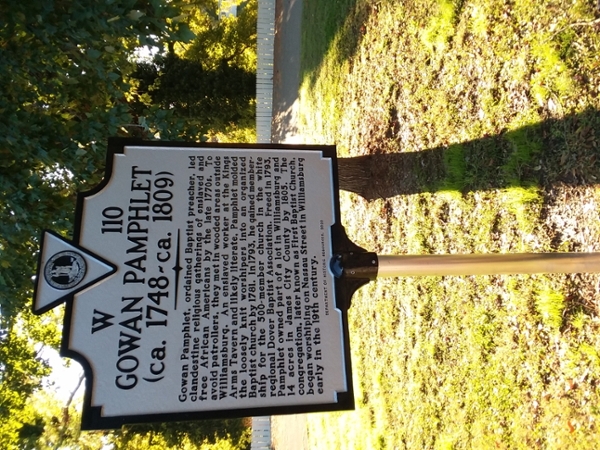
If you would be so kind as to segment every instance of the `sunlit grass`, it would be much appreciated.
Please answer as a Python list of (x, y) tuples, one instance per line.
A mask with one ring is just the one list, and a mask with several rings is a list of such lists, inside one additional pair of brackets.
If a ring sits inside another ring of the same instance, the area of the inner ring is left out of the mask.
[[(443, 178), (421, 184), (423, 192), (368, 202), (353, 194), (341, 193), (342, 218), (350, 237), (358, 244), (380, 254), (497, 253), (600, 250), (600, 220), (597, 212), (599, 169), (596, 159), (600, 138), (600, 39), (595, 27), (582, 24), (595, 18), (595, 1), (561, 2), (533, 2), (422, 0), (412, 2), (349, 0), (340, 3), (305, 0), (304, 81), (301, 90), (301, 125), (306, 141), (337, 144), (339, 156), (427, 151), (436, 148), (442, 151)], [(354, 297), (349, 316), (357, 411), (310, 416), (309, 424), (310, 449), (595, 448), (600, 439), (600, 324), (597, 300), (600, 296), (597, 276), (560, 274), (406, 278), (379, 280), (361, 289)]]

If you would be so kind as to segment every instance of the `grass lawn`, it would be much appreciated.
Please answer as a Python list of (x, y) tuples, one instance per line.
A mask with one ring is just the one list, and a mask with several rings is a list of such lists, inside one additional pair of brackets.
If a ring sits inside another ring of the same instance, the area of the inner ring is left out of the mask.
[[(300, 126), (307, 143), (336, 143), (341, 157), (373, 155), (372, 171), (380, 198), (367, 200), (353, 193), (342, 193), (342, 217), (349, 236), (359, 245), (379, 254), (417, 254), (600, 251), (600, 12), (596, 0), (543, 1), (471, 0), (303, 0), (304, 13)], [(357, 291), (349, 315), (357, 411), (309, 416), (310, 449), (434, 449), (596, 448), (600, 439), (600, 279), (598, 275), (515, 275), (511, 276), (432, 277), (379, 280)]]

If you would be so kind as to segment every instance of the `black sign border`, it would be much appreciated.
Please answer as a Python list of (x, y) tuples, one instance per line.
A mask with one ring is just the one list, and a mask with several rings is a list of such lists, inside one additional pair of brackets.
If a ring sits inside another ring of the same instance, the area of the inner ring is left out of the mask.
[[(75, 360), (82, 366), (85, 374), (85, 391), (83, 404), (81, 429), (86, 430), (119, 428), (126, 424), (141, 423), (185, 421), (291, 414), (351, 410), (355, 408), (348, 322), (348, 308), (350, 304), (350, 298), (357, 287), (348, 284), (348, 279), (335, 279), (336, 307), (341, 310), (345, 368), (347, 391), (337, 393), (337, 402), (328, 402), (306, 405), (296, 405), (220, 410), (210, 410), (189, 412), (161, 413), (103, 417), (101, 406), (92, 406), (92, 392), (94, 377), (92, 367), (84, 356), (69, 348), (71, 323), (73, 318), (74, 295), (69, 296), (66, 305), (60, 354)], [(348, 247), (360, 249), (349, 241), (341, 224), (338, 171), (336, 147), (327, 145), (254, 144), (236, 144), (202, 143), (179, 141), (151, 141), (128, 138), (109, 138), (104, 178), (98, 185), (89, 191), (78, 193), (76, 211), (74, 235), (74, 243), (79, 244), (85, 198), (100, 192), (109, 182), (112, 176), (114, 155), (123, 154), (126, 146), (186, 148), (199, 148), (224, 149), (317, 151), (332, 161), (335, 224), (331, 228), (331, 235), (334, 254), (347, 251)]]

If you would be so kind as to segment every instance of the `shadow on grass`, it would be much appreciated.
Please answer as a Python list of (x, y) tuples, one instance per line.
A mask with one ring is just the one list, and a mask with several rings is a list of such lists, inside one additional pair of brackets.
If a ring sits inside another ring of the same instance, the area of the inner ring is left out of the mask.
[[(334, 1), (314, 0), (302, 0), (302, 9), (303, 19), (302, 34), (301, 79), (308, 79), (314, 82), (312, 74), (316, 74), (318, 69), (326, 54), (333, 52), (339, 64), (353, 57), (358, 47), (363, 34), (361, 31), (372, 7), (356, 0), (338, 0)], [(319, 23), (319, 27), (310, 26)]]
[[(465, 192), (513, 187), (547, 187), (558, 184), (577, 185), (592, 185), (600, 182), (600, 162), (598, 153), (600, 149), (600, 112), (595, 109), (589, 109), (581, 113), (567, 116), (561, 119), (551, 119), (532, 125), (463, 143), (416, 152), (402, 153), (374, 154), (351, 158), (339, 158), (338, 163), (341, 189), (357, 193), (367, 199), (386, 198), (401, 195), (448, 190)], [(376, 142), (369, 146), (377, 149)]]

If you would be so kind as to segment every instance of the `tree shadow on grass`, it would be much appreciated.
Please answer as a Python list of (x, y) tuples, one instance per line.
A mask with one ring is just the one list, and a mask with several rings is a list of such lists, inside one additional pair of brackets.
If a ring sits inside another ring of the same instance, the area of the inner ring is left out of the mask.
[[(309, 79), (312, 84), (319, 67), (327, 54), (333, 54), (339, 64), (351, 59), (357, 50), (363, 36), (364, 24), (370, 13), (372, 6), (357, 0), (338, 0), (334, 1), (312, 0), (303, 0), (302, 11), (302, 56), (301, 79)], [(309, 24), (321, 24), (317, 29)]]
[[(360, 31), (368, 17), (371, 7), (358, 0), (339, 0), (325, 2), (321, 0), (277, 0), (275, 27), (273, 73), (273, 117), (271, 135), (276, 142), (284, 142), (298, 134), (297, 124), (298, 94), (301, 83), (308, 81), (311, 88), (319, 72), (319, 67), (327, 55), (334, 55), (335, 63), (342, 64), (353, 57), (363, 35)], [(318, 28), (312, 24), (319, 24)]]
[[(529, 186), (549, 187), (562, 184), (578, 186), (597, 184), (600, 179), (600, 112), (595, 109), (588, 109), (581, 113), (566, 116), (560, 119), (551, 119), (532, 125), (463, 143), (416, 152), (404, 153), (373, 154), (338, 160), (340, 185), (341, 189), (357, 193), (368, 200), (420, 193), (453, 190), (464, 192)], [(377, 148), (377, 144), (372, 142), (371, 148)]]

